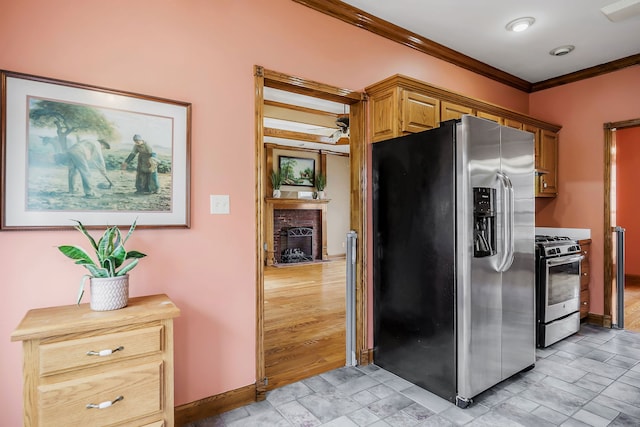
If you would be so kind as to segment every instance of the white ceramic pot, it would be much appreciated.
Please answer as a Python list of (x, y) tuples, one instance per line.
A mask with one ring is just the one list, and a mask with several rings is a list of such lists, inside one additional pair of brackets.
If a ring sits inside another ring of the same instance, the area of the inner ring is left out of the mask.
[(317, 193), (318, 195), (318, 199), (325, 199), (325, 192), (323, 189), (322, 191), (318, 191)]
[(128, 274), (123, 276), (102, 278), (90, 278), (90, 308), (95, 311), (105, 311), (114, 310), (126, 307), (128, 303), (129, 291)]
[(281, 190), (279, 189), (274, 189), (273, 192), (273, 198), (280, 198), (281, 196)]

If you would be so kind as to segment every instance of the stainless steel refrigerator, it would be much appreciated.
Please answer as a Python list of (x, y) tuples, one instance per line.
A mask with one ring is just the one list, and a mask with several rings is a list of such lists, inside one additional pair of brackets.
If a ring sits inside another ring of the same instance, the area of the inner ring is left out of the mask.
[(374, 333), (374, 363), (383, 368), (462, 407), (467, 407), (473, 397), (505, 379), (535, 364), (534, 214), (534, 134), (498, 125), (491, 121), (466, 115), (462, 119), (443, 122), (439, 128), (372, 144)]

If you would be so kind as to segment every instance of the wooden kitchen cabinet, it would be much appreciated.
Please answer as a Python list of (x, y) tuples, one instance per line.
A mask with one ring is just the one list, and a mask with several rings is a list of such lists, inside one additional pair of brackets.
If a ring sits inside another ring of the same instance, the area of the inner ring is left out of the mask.
[(174, 423), (173, 362), (173, 319), (181, 312), (165, 294), (130, 299), (127, 308), (111, 311), (92, 311), (87, 304), (35, 309), (28, 311), (11, 337), (12, 341), (23, 341), (24, 413), (23, 426), (131, 426), (173, 427)]
[(524, 125), (523, 123), (517, 120), (512, 119), (508, 118), (504, 118), (502, 121), (502, 125), (516, 129), (521, 130), (523, 129)]
[(415, 133), (435, 128), (439, 126), (440, 120), (440, 103), (438, 99), (412, 91), (406, 90), (401, 90), (401, 134), (410, 133)]
[(440, 103), (438, 99), (407, 89), (396, 86), (382, 88), (370, 95), (371, 130), (372, 140), (375, 142), (389, 139), (410, 133), (414, 133), (430, 129), (439, 126), (440, 120)]
[(536, 168), (537, 176), (535, 197), (554, 197), (558, 194), (557, 181), (558, 140), (558, 134), (544, 129), (540, 130), (540, 137), (538, 157), (538, 163), (540, 165)]
[(502, 124), (502, 118), (498, 115), (479, 110), (476, 114), (477, 117), (482, 118), (493, 121), (497, 123)]
[(441, 104), (440, 115), (441, 121), (444, 121), (461, 118), (462, 115), (467, 114), (473, 114), (473, 108), (465, 106), (446, 101), (442, 101)]
[(439, 122), (458, 118), (465, 114), (474, 114), (478, 117), (488, 119), (507, 126), (533, 132), (535, 139), (536, 173), (536, 197), (555, 197), (557, 193), (557, 154), (559, 126), (482, 101), (449, 91), (406, 76), (394, 75), (364, 89), (369, 98), (369, 128), (372, 142), (377, 142), (438, 127)]
[(583, 319), (587, 317), (590, 309), (590, 295), (589, 291), (590, 275), (590, 257), (591, 239), (578, 240), (581, 248), (581, 253), (584, 257), (581, 262), (580, 299), (580, 319)]

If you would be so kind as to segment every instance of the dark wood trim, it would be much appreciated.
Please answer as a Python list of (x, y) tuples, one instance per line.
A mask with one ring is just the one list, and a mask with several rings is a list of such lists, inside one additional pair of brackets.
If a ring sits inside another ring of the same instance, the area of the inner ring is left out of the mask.
[(612, 252), (611, 204), (611, 172), (612, 162), (611, 158), (612, 140), (612, 129), (607, 129), (605, 124), (604, 137), (604, 217), (603, 255), (604, 261), (603, 266), (604, 272), (603, 284), (604, 288), (603, 293), (603, 315), (611, 317), (612, 313), (612, 299), (613, 269), (611, 256)]
[(292, 0), (295, 2), (368, 31), (452, 64), (525, 92), (530, 93), (586, 79), (618, 70), (635, 65), (640, 64), (640, 54), (634, 55), (536, 83), (532, 83), (449, 48), (417, 34), (372, 15), (362, 10), (338, 0)]
[[(256, 300), (256, 377), (255, 398), (263, 401), (266, 397), (266, 385), (263, 380), (266, 376), (264, 353), (264, 314), (263, 310), (264, 300), (264, 289), (262, 285), (264, 281), (264, 272), (263, 268), (266, 259), (264, 234), (265, 230), (263, 196), (268, 186), (270, 192), (272, 192), (271, 182), (266, 178), (265, 163), (266, 150), (264, 144), (264, 78), (265, 71), (263, 67), (256, 65), (254, 69), (255, 113), (255, 160), (256, 173), (255, 177), (256, 187), (255, 199), (256, 247)], [(273, 170), (272, 165), (269, 166), (269, 171)]]
[(302, 141), (317, 143), (330, 144), (332, 143), (332, 139), (328, 137), (322, 135), (312, 134), (301, 132), (284, 130), (280, 129), (270, 128), (264, 128), (264, 136)]
[(338, 0), (293, 0), (295, 2), (368, 31), (447, 62), (528, 93), (531, 88), (531, 83), (435, 42), (370, 14), (362, 10)]
[(337, 152), (330, 150), (331, 145), (328, 145), (328, 148), (324, 148), (320, 150), (316, 149), (297, 147), (282, 145), (275, 143), (264, 143), (265, 147), (267, 148), (291, 151), (304, 152), (312, 153), (317, 154), (324, 154), (338, 156), (349, 157), (350, 155), (349, 153)]
[(640, 64), (640, 54), (636, 54), (631, 56), (606, 63), (595, 66), (582, 70), (532, 84), (530, 92), (534, 92), (586, 79), (594, 77), (612, 72), (635, 65)]
[(314, 97), (350, 105), (359, 102), (362, 97), (362, 93), (348, 89), (339, 88), (310, 80), (292, 76), (277, 72), (263, 69), (265, 86)]
[(604, 123), (603, 127), (604, 131), (604, 229), (603, 244), (604, 248), (603, 257), (604, 274), (603, 287), (604, 322), (611, 326), (613, 315), (613, 261), (611, 256), (613, 247), (613, 230), (611, 222), (611, 214), (612, 208), (611, 204), (612, 184), (611, 180), (612, 162), (611, 153), (613, 142), (613, 130), (640, 126), (640, 118), (614, 122)]
[(360, 358), (360, 365), (363, 366), (374, 363), (373, 357), (373, 353), (374, 355), (373, 349), (369, 348), (371, 349), (366, 349), (362, 350)]
[(620, 128), (622, 129), (632, 127), (636, 127), (640, 126), (640, 119), (631, 119), (629, 120), (621, 121), (617, 122), (613, 122), (605, 123), (604, 125), (604, 129), (607, 130), (614, 130)]
[(175, 426), (182, 426), (189, 423), (207, 418), (251, 403), (256, 401), (256, 385), (249, 385), (247, 386), (233, 390), (186, 404), (176, 406), (174, 412)]
[(334, 118), (337, 118), (343, 114), (340, 114), (319, 110), (311, 108), (300, 106), (279, 102), (277, 101), (265, 100), (264, 103), (265, 106), (269, 106), (283, 108), (296, 111), (318, 115), (327, 116)]
[[(358, 235), (356, 266), (356, 349), (365, 349), (367, 345), (367, 314), (366, 241), (366, 184), (367, 180), (365, 130), (367, 94), (337, 87), (265, 69), (255, 65), (256, 101), (256, 206), (258, 231), (257, 246), (257, 315), (256, 378), (260, 381), (256, 383), (256, 395), (259, 400), (264, 398), (266, 391), (266, 384), (259, 380), (265, 378), (264, 339), (264, 275), (263, 270), (267, 256), (264, 245), (265, 241), (266, 202), (260, 196), (266, 194), (265, 172), (266, 150), (264, 142), (263, 111), (264, 100), (263, 87), (271, 87), (350, 105), (350, 180), (351, 192), (350, 201), (351, 209), (350, 226)], [(363, 352), (357, 351), (358, 356)]]
[[(366, 349), (368, 345), (367, 320), (368, 285), (367, 268), (367, 247), (368, 238), (367, 231), (366, 184), (368, 180), (367, 153), (366, 135), (365, 130), (367, 106), (367, 96), (363, 93), (361, 102), (351, 105), (350, 114), (350, 228), (357, 233), (356, 248), (356, 258), (355, 309), (356, 313), (355, 328), (356, 341), (355, 346), (356, 356), (361, 353), (358, 349)], [(360, 365), (369, 363), (361, 358), (357, 361)]]
[(587, 323), (593, 325), (610, 328), (611, 326), (611, 317), (592, 313), (589, 313), (587, 319)]
[(630, 284), (628, 285), (636, 286), (640, 285), (640, 275), (629, 275), (625, 274), (625, 285)]

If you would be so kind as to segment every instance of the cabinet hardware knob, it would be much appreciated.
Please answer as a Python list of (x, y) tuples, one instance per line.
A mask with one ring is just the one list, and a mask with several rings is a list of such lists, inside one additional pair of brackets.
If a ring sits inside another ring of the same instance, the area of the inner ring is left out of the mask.
[(587, 272), (583, 272), (582, 274), (583, 276), (587, 276), (589, 274)]
[(547, 188), (548, 186), (548, 185), (544, 180), (543, 182), (543, 188)]
[(586, 306), (587, 305), (587, 301), (584, 301), (582, 304)]
[(95, 404), (91, 403), (86, 405), (86, 408), (89, 409), (95, 408), (98, 409), (103, 409), (107, 408), (111, 406), (119, 401), (123, 400), (125, 398), (123, 396), (119, 396), (114, 399), (115, 400), (102, 402), (98, 404)]
[(112, 350), (110, 349), (106, 349), (98, 351), (88, 351), (85, 355), (92, 356), (106, 356), (110, 355), (115, 352), (124, 350), (124, 346), (120, 346)]

